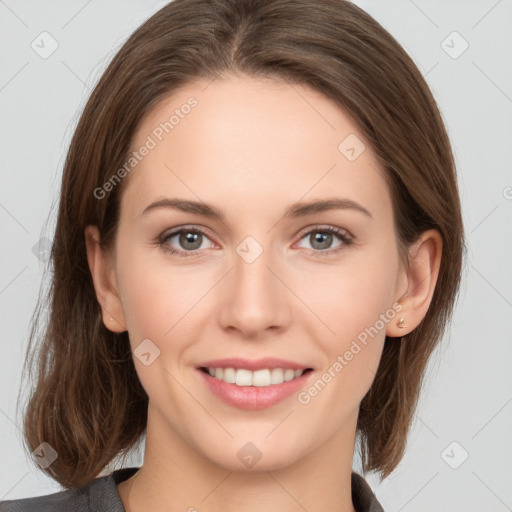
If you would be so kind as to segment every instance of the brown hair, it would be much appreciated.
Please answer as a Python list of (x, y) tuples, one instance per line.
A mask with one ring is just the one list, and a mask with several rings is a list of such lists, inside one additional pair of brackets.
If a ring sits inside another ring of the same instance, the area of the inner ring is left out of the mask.
[[(40, 300), (32, 321), (26, 364), (38, 381), (24, 412), (25, 446), (31, 451), (45, 441), (59, 453), (56, 461), (43, 471), (67, 488), (78, 486), (97, 476), (114, 459), (134, 447), (146, 430), (148, 398), (136, 375), (127, 332), (115, 334), (104, 327), (86, 257), (84, 230), (90, 224), (98, 226), (104, 248), (113, 246), (119, 215), (120, 187), (113, 187), (104, 199), (97, 199), (93, 191), (104, 184), (124, 164), (136, 129), (153, 106), (177, 89), (198, 78), (213, 79), (226, 70), (258, 78), (275, 78), (308, 86), (330, 98), (355, 120), (386, 172), (392, 194), (397, 238), (401, 253), (427, 229), (437, 228), (443, 239), (443, 255), (432, 302), (422, 323), (405, 339), (386, 339), (376, 378), (360, 406), (358, 429), (364, 471), (375, 470), (385, 479), (401, 460), (429, 357), (443, 335), (454, 306), (460, 282), (465, 245), (453, 155), (443, 121), (430, 90), (415, 64), (395, 39), (367, 13), (347, 0), (175, 0), (157, 12), (136, 30), (117, 53), (92, 92), (77, 125), (64, 166), (57, 223), (51, 253), (52, 277), (48, 292), (49, 318), (40, 337), (37, 328), (44, 305)], [(40, 338), (38, 355), (32, 348), (34, 340)]]

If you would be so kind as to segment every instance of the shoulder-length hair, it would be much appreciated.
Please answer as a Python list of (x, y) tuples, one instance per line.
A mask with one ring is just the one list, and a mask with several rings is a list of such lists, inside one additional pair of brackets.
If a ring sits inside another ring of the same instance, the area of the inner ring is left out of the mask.
[(357, 428), (363, 471), (378, 471), (383, 479), (395, 469), (403, 455), (429, 357), (442, 337), (454, 308), (461, 277), (465, 246), (454, 159), (447, 133), (435, 100), (419, 70), (398, 42), (365, 11), (346, 0), (173, 0), (142, 24), (121, 47), (96, 85), (83, 110), (72, 139), (63, 170), (58, 216), (51, 254), (52, 280), (47, 294), (48, 320), (42, 330), (37, 328), (45, 304), (41, 301), (33, 314), (25, 367), (37, 381), (24, 412), (25, 446), (31, 451), (45, 441), (55, 449), (59, 457), (43, 471), (66, 488), (78, 486), (97, 476), (118, 454), (128, 454), (146, 430), (148, 398), (136, 374), (127, 332), (114, 333), (105, 328), (87, 262), (84, 229), (90, 224), (98, 226), (103, 247), (112, 248), (118, 223), (121, 187), (113, 186), (101, 200), (96, 193), (126, 161), (133, 136), (144, 117), (157, 103), (196, 78), (213, 79), (224, 72), (240, 73), (250, 77), (280, 79), (292, 84), (304, 84), (325, 95), (353, 118), (385, 170), (393, 201), (395, 227), (401, 254), (427, 229), (436, 228), (443, 238), (443, 256), (431, 304), (421, 324), (405, 338), (386, 339), (379, 367), (371, 388), (361, 402)]

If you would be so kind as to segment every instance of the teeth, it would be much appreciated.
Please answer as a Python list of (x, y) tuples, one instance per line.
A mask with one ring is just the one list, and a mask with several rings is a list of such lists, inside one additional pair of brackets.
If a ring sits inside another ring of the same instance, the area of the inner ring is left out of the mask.
[(272, 369), (265, 369), (254, 371), (255, 372), (245, 369), (223, 368), (207, 368), (208, 372), (211, 376), (229, 383), (233, 383), (239, 386), (256, 386), (263, 387), (275, 384), (280, 384), (298, 377), (302, 375), (303, 370), (284, 369), (280, 368)]

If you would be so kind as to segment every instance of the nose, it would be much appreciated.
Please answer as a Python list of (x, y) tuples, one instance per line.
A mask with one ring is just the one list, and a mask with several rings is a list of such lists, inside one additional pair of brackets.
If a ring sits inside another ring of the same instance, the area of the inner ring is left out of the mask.
[(291, 317), (290, 302), (292, 295), (285, 285), (286, 279), (277, 261), (271, 257), (271, 251), (265, 249), (254, 259), (252, 258), (262, 250), (252, 241), (245, 245), (241, 244), (234, 254), (233, 267), (224, 281), (219, 298), (220, 303), (217, 310), (218, 320), (224, 330), (231, 331), (237, 331), (245, 338), (255, 339), (263, 337), (270, 331), (282, 331), (289, 325)]

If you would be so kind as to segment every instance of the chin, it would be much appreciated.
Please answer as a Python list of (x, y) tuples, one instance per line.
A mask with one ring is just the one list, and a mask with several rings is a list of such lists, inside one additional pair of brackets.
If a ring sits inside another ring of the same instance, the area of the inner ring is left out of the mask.
[(259, 442), (257, 438), (255, 441), (244, 440), (243, 442), (235, 441), (221, 452), (211, 453), (211, 450), (203, 453), (216, 465), (230, 471), (247, 473), (251, 472), (276, 471), (287, 467), (294, 463), (299, 457), (300, 451), (296, 444), (287, 448), (282, 445), (277, 447), (262, 438)]

